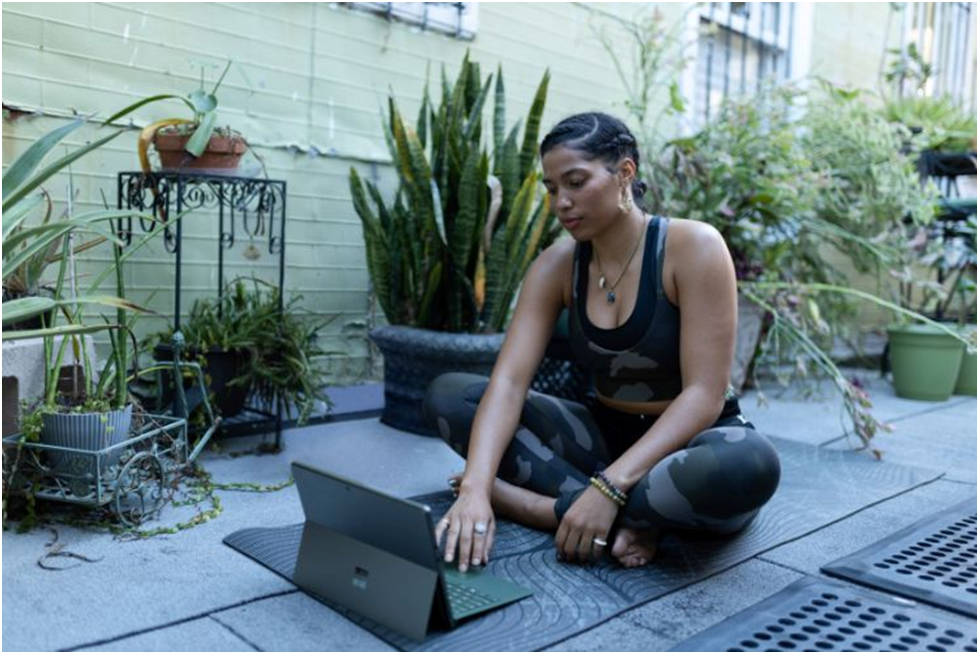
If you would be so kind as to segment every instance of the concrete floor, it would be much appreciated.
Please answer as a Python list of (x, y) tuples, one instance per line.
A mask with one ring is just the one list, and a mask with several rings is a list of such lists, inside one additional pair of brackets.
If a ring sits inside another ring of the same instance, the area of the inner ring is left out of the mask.
[[(314, 650), (324, 651), (391, 650), (389, 645), (296, 590), (293, 585), (221, 544), (222, 537), (244, 527), (289, 525), (303, 520), (294, 486), (272, 493), (219, 491), (223, 513), (215, 519), (188, 530), (143, 540), (120, 540), (102, 531), (59, 525), (22, 534), (3, 533), (3, 650), (189, 651)], [(884, 453), (883, 465), (908, 465), (945, 473), (939, 479), (872, 506), (703, 581), (640, 606), (586, 632), (554, 645), (551, 650), (600, 651), (654, 651), (668, 648), (775, 593), (804, 575), (819, 575), (819, 567), (951, 505), (976, 494), (976, 398), (958, 397), (939, 404), (896, 399), (889, 384), (866, 372), (861, 379), (871, 391), (879, 417), (895, 425), (894, 433), (881, 435), (877, 445)], [(285, 451), (275, 455), (234, 457), (227, 449), (245, 444), (224, 442), (224, 453), (207, 452), (202, 461), (216, 481), (273, 484), (288, 479), (290, 461), (303, 460), (405, 497), (443, 489), (448, 474), (461, 468), (461, 459), (441, 442), (396, 431), (372, 419), (309, 426), (284, 433)], [(855, 439), (847, 438), (839, 400), (828, 386), (806, 399), (793, 390), (767, 393), (767, 406), (757, 406), (758, 392), (746, 393), (742, 407), (761, 431), (824, 448), (849, 448)], [(158, 523), (174, 524), (209, 506), (169, 508)], [(64, 552), (84, 556), (86, 560), (64, 557)]]

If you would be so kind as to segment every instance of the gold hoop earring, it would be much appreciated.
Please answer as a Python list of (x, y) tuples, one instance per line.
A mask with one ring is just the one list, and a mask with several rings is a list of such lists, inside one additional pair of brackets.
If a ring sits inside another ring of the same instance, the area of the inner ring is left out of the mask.
[(621, 212), (626, 213), (631, 212), (633, 208), (633, 201), (632, 194), (625, 188), (623, 188), (618, 207)]

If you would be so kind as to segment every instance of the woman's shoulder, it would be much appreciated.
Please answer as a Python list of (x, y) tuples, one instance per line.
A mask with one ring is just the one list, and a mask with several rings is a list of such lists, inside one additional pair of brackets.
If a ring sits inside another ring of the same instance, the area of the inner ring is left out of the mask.
[(669, 217), (659, 216), (667, 221), (670, 235), (678, 234), (682, 237), (691, 238), (721, 238), (720, 232), (712, 225), (706, 222), (697, 220), (674, 217)]
[(667, 247), (672, 251), (677, 251), (691, 254), (717, 251), (718, 249), (727, 250), (726, 245), (720, 232), (710, 224), (701, 221), (679, 218), (668, 218), (668, 230)]
[(670, 218), (664, 265), (664, 288), (670, 300), (676, 304), (680, 286), (705, 284), (708, 289), (717, 287), (718, 279), (734, 279), (734, 271), (731, 256), (723, 237), (717, 229), (704, 222), (688, 219)]
[(541, 290), (547, 288), (546, 294), (559, 293), (566, 306), (568, 302), (574, 266), (575, 242), (572, 238), (561, 238), (540, 253), (528, 272), (525, 282), (532, 281), (531, 286)]

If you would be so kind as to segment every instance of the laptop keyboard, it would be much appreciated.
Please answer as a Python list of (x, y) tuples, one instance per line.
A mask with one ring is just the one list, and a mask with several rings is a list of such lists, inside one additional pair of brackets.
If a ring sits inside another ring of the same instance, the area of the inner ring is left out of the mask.
[(448, 599), (451, 609), (454, 614), (460, 614), (473, 612), (481, 609), (490, 607), (496, 603), (496, 599), (488, 595), (463, 584), (446, 579), (446, 584)]

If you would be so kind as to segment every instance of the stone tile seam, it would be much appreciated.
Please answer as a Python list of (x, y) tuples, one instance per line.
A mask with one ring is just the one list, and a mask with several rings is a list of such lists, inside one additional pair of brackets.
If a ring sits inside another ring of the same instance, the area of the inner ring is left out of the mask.
[(215, 623), (232, 634), (234, 636), (245, 643), (255, 651), (266, 651), (257, 645), (249, 640), (246, 636), (239, 632), (230, 625), (222, 622), (215, 614), (211, 614), (207, 617)]
[(887, 422), (892, 423), (901, 421), (941, 411), (948, 408), (956, 408), (976, 400), (974, 398), (964, 397), (958, 401), (953, 401), (949, 400), (948, 403), (942, 403), (941, 406), (926, 407), (914, 412), (888, 419)]

